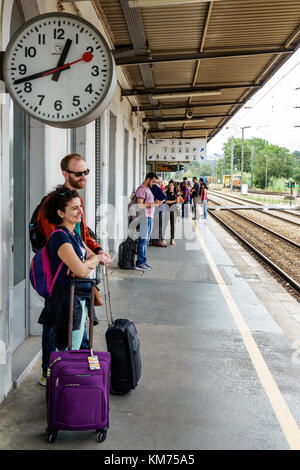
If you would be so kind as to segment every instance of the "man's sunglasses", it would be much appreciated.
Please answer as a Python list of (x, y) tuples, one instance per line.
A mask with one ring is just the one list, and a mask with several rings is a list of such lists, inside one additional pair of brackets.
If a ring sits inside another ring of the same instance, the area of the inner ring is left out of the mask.
[(77, 177), (83, 176), (82, 175), (83, 173), (86, 177), (89, 174), (90, 170), (88, 169), (84, 171), (79, 171), (77, 172), (68, 170), (64, 170), (68, 173), (72, 173)]

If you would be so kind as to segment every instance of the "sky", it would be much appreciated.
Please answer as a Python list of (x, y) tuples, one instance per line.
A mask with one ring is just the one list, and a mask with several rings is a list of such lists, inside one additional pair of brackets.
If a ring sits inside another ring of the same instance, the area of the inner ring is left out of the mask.
[[(276, 73), (239, 111), (213, 139), (207, 144), (207, 155), (211, 155), (215, 154), (223, 155), (223, 145), (232, 135), (237, 138), (242, 136), (242, 132), (241, 127), (248, 126), (252, 127), (244, 129), (244, 138), (258, 137), (267, 140), (269, 143), (288, 148), (292, 152), (296, 150), (300, 150), (300, 127), (293, 127), (300, 124), (300, 48), (286, 62)], [(295, 106), (299, 106), (298, 110)]]

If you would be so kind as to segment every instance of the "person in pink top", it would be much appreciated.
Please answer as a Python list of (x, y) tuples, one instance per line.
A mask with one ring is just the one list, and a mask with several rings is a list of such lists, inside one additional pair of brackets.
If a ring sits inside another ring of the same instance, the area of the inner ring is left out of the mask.
[(146, 262), (147, 245), (150, 239), (153, 225), (153, 219), (155, 208), (161, 205), (162, 201), (154, 200), (154, 198), (150, 188), (156, 183), (158, 176), (153, 172), (149, 172), (146, 176), (145, 181), (137, 188), (136, 193), (137, 202), (138, 208), (141, 214), (140, 223), (140, 235), (138, 240), (137, 253), (137, 259), (135, 269), (140, 270), (149, 270), (153, 267)]
[(207, 218), (207, 200), (208, 192), (206, 184), (204, 182), (202, 183), (201, 184), (201, 197), (200, 195), (201, 204), (203, 208), (203, 217), (205, 221)]

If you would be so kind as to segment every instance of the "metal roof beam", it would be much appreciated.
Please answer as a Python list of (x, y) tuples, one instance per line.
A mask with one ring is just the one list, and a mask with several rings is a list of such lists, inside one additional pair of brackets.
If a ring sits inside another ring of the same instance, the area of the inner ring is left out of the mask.
[(243, 88), (258, 88), (262, 85), (258, 84), (248, 83), (241, 84), (237, 84), (221, 85), (218, 84), (206, 86), (182, 88), (177, 87), (167, 88), (156, 88), (134, 89), (136, 88), (130, 89), (122, 89), (122, 96), (147, 95), (151, 95), (155, 94), (156, 95), (170, 93), (178, 94), (179, 93), (202, 92), (216, 90), (226, 89)]
[(206, 52), (180, 54), (158, 55), (144, 56), (140, 56), (121, 58), (116, 58), (116, 65), (121, 66), (126, 66), (146, 64), (170, 62), (202, 60), (223, 58), (246, 57), (259, 55), (278, 54), (291, 54), (294, 52), (294, 48), (283, 48), (279, 49), (266, 49), (242, 51), (228, 51)]
[[(145, 122), (155, 122), (159, 120), (163, 125), (164, 120), (165, 121), (174, 121), (175, 124), (177, 120), (183, 121), (181, 120), (183, 119), (187, 119), (181, 116), (173, 116), (171, 117), (151, 118), (143, 118), (142, 121)], [(195, 120), (200, 119), (212, 118), (225, 117), (229, 117), (234, 116), (231, 114), (226, 113), (228, 114), (205, 115), (193, 116), (192, 118), (187, 121), (187, 124), (191, 123)]]
[(138, 111), (144, 112), (148, 111), (163, 110), (184, 109), (202, 107), (206, 107), (223, 106), (232, 105), (241, 106), (245, 104), (245, 101), (229, 101), (227, 102), (205, 103), (178, 104), (173, 104), (149, 105), (133, 106), (131, 110), (135, 112)]
[[(161, 132), (180, 132), (184, 129), (180, 128), (176, 128), (162, 129), (157, 128), (151, 129), (151, 127), (148, 131), (148, 134), (156, 133)], [(210, 127), (192, 128), (187, 128), (183, 130), (185, 131), (202, 131), (211, 130), (222, 129), (222, 127), (218, 127), (214, 126), (215, 127)]]

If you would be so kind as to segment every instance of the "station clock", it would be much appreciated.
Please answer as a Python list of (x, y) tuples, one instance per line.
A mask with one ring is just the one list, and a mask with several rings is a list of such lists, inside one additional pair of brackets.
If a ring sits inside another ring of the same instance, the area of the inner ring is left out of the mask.
[(116, 68), (110, 49), (103, 35), (90, 23), (80, 17), (66, 13), (55, 12), (38, 16), (21, 26), (11, 38), (4, 55), (3, 72), (6, 86), (11, 96), (30, 116), (51, 126), (62, 128), (71, 128), (85, 125), (98, 117), (110, 103), (116, 86)]

